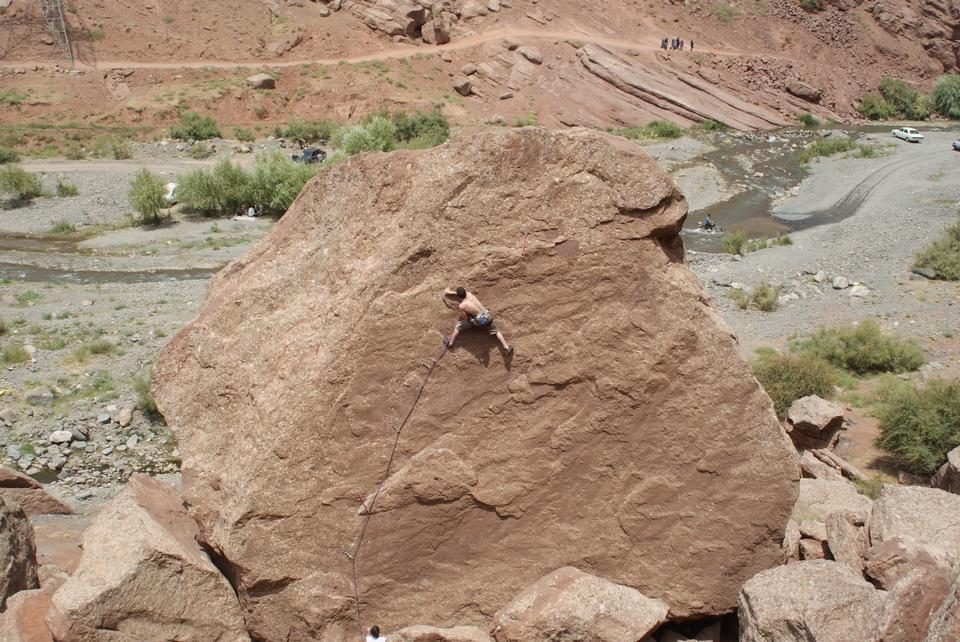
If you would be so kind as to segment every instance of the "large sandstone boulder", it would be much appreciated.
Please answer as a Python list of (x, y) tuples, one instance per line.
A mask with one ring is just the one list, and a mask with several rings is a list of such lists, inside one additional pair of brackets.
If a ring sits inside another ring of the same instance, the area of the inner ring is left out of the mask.
[(0, 496), (0, 610), (2, 610), (6, 599), (17, 592), (38, 587), (36, 554), (33, 528), (23, 510), (12, 500)]
[(739, 597), (740, 642), (868, 642), (877, 624), (886, 593), (878, 590), (849, 568), (832, 561), (818, 560), (799, 562), (761, 572), (745, 583)]
[(393, 632), (389, 636), (390, 642), (495, 642), (486, 632), (477, 627), (471, 626), (460, 626), (448, 628), (440, 628), (431, 626), (415, 625)]
[(859, 493), (854, 485), (846, 480), (838, 481), (805, 478), (800, 480), (798, 497), (793, 512), (793, 519), (798, 523), (809, 520), (815, 520), (826, 524), (827, 517), (832, 513), (842, 511), (850, 513), (852, 518), (864, 524), (871, 514), (873, 503), (868, 497)]
[(4, 642), (53, 642), (53, 638), (45, 619), (47, 613), (50, 607), (52, 595), (68, 577), (64, 572), (54, 572), (51, 577), (45, 578), (41, 588), (21, 591), (7, 599), (6, 610), (0, 616), (0, 639)]
[(956, 570), (960, 570), (960, 496), (939, 489), (909, 486), (885, 485), (874, 505), (869, 524), (870, 541), (875, 544), (897, 537), (909, 542), (936, 547), (946, 554), (948, 563)]
[[(797, 457), (726, 325), (685, 263), (679, 234), (686, 203), (654, 161), (631, 142), (581, 130), (561, 133), (525, 128), (474, 133), (431, 150), (359, 155), (319, 172), (268, 237), (214, 277), (200, 316), (173, 338), (156, 364), (154, 394), (183, 451), (184, 492), (206, 541), (236, 580), (252, 636), (261, 640), (347, 638), (357, 626), (341, 617), (352, 610), (351, 550), (361, 524), (359, 492), (369, 498), (383, 477), (401, 418), (419, 401), (399, 443), (382, 505), (375, 506), (356, 565), (364, 618), (391, 630), (417, 622), (479, 625), (517, 592), (559, 567), (589, 560), (589, 572), (663, 600), (679, 618), (727, 612), (743, 580), (780, 561), (779, 541), (796, 495)], [(420, 397), (423, 360), (441, 355), (441, 337), (455, 321), (439, 299), (444, 288), (463, 284), (477, 290), (518, 352), (508, 359), (487, 334), (472, 330), (442, 357)]]
[(120, 640), (189, 640), (197, 642), (249, 642), (241, 612), (232, 588), (196, 542), (197, 527), (186, 513), (179, 495), (172, 487), (144, 475), (134, 475), (120, 494), (99, 514), (83, 535), (83, 555), (76, 571), (54, 594), (47, 622), (57, 642), (114, 642)]
[(27, 515), (46, 514), (73, 514), (72, 509), (45, 491), (40, 484), (30, 477), (6, 467), (0, 467), (0, 497), (10, 499), (20, 506)]
[(914, 571), (900, 580), (889, 593), (884, 604), (876, 629), (875, 638), (876, 642), (920, 642), (928, 632), (932, 617), (944, 601), (949, 591), (953, 574), (947, 569), (941, 567)]
[(894, 537), (878, 543), (869, 548), (864, 555), (864, 572), (882, 589), (889, 590), (901, 579), (914, 571), (942, 567), (949, 567), (949, 560), (942, 550), (932, 546), (920, 544), (900, 537)]
[(923, 642), (955, 642), (960, 639), (960, 576), (953, 583), (947, 596), (939, 608), (928, 621), (928, 633)]
[(551, 642), (564, 639), (579, 639), (597, 642), (620, 642), (628, 640), (639, 640), (666, 620), (668, 606), (659, 600), (650, 599), (634, 589), (615, 584), (572, 567), (563, 567), (549, 574), (522, 592), (494, 616), (494, 636), (498, 642)]
[(844, 418), (843, 409), (838, 405), (815, 395), (811, 395), (794, 401), (788, 410), (786, 417), (786, 428), (796, 447), (802, 449), (832, 448), (838, 441)]

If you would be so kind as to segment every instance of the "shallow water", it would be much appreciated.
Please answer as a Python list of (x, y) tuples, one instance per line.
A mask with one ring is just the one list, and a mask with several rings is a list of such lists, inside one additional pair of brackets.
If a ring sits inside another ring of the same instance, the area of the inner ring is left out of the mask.
[(174, 269), (163, 269), (139, 271), (93, 270), (82, 270), (55, 268), (46, 268), (14, 263), (0, 263), (0, 278), (20, 282), (50, 282), (80, 284), (97, 283), (144, 283), (166, 281), (199, 280), (209, 280), (217, 270), (204, 268)]

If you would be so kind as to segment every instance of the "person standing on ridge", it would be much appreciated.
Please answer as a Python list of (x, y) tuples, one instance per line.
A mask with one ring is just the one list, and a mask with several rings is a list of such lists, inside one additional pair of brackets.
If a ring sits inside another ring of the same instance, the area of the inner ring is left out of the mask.
[(448, 348), (452, 348), (460, 333), (472, 327), (486, 328), (490, 336), (496, 337), (507, 354), (512, 354), (513, 350), (497, 327), (490, 312), (473, 293), (461, 287), (455, 289), (449, 288), (444, 291), (444, 301), (448, 297), (456, 297), (460, 302), (458, 306), (458, 320), (450, 337), (443, 339)]
[(370, 629), (370, 631), (366, 638), (365, 642), (386, 642), (386, 637), (380, 636), (380, 631), (378, 625), (373, 625)]

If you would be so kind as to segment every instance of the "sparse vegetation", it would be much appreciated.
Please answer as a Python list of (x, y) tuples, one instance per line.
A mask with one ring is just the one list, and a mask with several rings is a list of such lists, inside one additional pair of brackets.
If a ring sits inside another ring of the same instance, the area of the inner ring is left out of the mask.
[(151, 387), (152, 374), (148, 374), (135, 376), (132, 380), (132, 387), (137, 399), (137, 405), (141, 412), (149, 419), (154, 422), (158, 422), (163, 420), (162, 414), (160, 413), (152, 394)]
[(715, 120), (707, 120), (696, 124), (694, 128), (706, 131), (711, 131), (724, 132), (730, 128), (723, 123)]
[(856, 148), (856, 144), (851, 139), (845, 138), (822, 138), (813, 142), (803, 149), (799, 156), (799, 161), (805, 164), (814, 159), (814, 158), (831, 156), (840, 153), (848, 152)]
[(0, 362), (7, 365), (26, 362), (30, 360), (30, 355), (24, 346), (19, 344), (6, 345), (0, 353)]
[(723, 240), (724, 252), (731, 254), (742, 254), (742, 250), (747, 240), (746, 233), (742, 230), (737, 230), (732, 233), (725, 234)]
[(724, 25), (729, 25), (741, 14), (740, 10), (735, 6), (723, 3), (713, 5), (712, 10), (715, 17)]
[(209, 116), (202, 116), (194, 112), (186, 112), (181, 116), (179, 124), (175, 125), (170, 128), (170, 137), (182, 140), (204, 140), (223, 137), (219, 128), (215, 120)]
[(858, 479), (853, 479), (852, 481), (858, 492), (874, 500), (878, 499), (885, 483), (882, 477), (878, 476), (873, 476), (866, 480)]
[(235, 214), (250, 200), (250, 175), (241, 168), (226, 159), (222, 159), (212, 170), (204, 169), (197, 169), (177, 177), (177, 194), (179, 201), (189, 209), (207, 216), (227, 216)]
[(805, 11), (810, 12), (816, 12), (822, 10), (823, 6), (821, 0), (800, 0), (800, 5)]
[(796, 340), (792, 346), (799, 353), (823, 359), (837, 367), (861, 375), (886, 372), (899, 373), (915, 370), (926, 362), (919, 346), (912, 340), (885, 333), (876, 322), (870, 319), (865, 319), (856, 325), (828, 328), (822, 327), (807, 338)]
[(935, 378), (921, 388), (914, 385), (898, 386), (879, 406), (876, 413), (880, 423), (881, 434), (877, 441), (877, 445), (893, 453), (907, 471), (920, 475), (931, 475), (945, 462), (947, 452), (960, 445), (960, 383)]
[(42, 195), (42, 184), (39, 176), (23, 170), (20, 166), (8, 163), (0, 166), (0, 194), (5, 198), (5, 207), (15, 207), (23, 205)]
[(808, 112), (804, 112), (797, 115), (797, 120), (802, 124), (807, 127), (814, 128), (819, 127), (821, 123), (815, 116)]
[(681, 137), (684, 132), (683, 128), (674, 123), (660, 120), (655, 120), (642, 126), (636, 126), (612, 131), (618, 135), (633, 140), (666, 139), (672, 139)]
[(130, 159), (132, 156), (129, 145), (125, 140), (118, 138), (114, 138), (110, 140), (110, 151), (113, 158), (117, 160), (121, 160)]
[(395, 148), (397, 130), (392, 121), (380, 116), (376, 116), (368, 120), (348, 128), (341, 136), (341, 147), (349, 155), (369, 151), (390, 151)]
[(6, 104), (12, 106), (19, 105), (28, 98), (28, 93), (15, 88), (10, 88), (8, 89), (0, 90), (0, 104)]
[(6, 147), (0, 147), (0, 164), (10, 163), (14, 163), (20, 161), (20, 157), (18, 153), (14, 150)]
[(775, 310), (778, 306), (778, 298), (780, 294), (780, 288), (765, 281), (760, 281), (752, 290), (740, 289), (733, 289), (729, 290), (728, 295), (734, 302), (739, 309), (748, 309), (752, 308), (760, 311), (769, 312)]
[(960, 75), (954, 74), (941, 75), (934, 85), (931, 97), (934, 109), (943, 116), (956, 120), (960, 120)]
[(215, 152), (208, 144), (197, 142), (188, 149), (187, 154), (190, 158), (197, 160), (205, 159), (211, 156)]
[(293, 139), (301, 139), (308, 142), (330, 141), (340, 128), (340, 125), (332, 121), (325, 120), (321, 121), (311, 121), (295, 120), (283, 126), (279, 126), (274, 129), (274, 135), (278, 137)]
[(530, 113), (517, 119), (515, 123), (515, 127), (540, 126), (537, 113)]
[(52, 235), (64, 235), (75, 234), (77, 230), (76, 226), (72, 223), (64, 219), (61, 219), (53, 223), (47, 232)]
[(234, 127), (234, 135), (235, 139), (241, 142), (254, 142), (255, 138), (254, 132), (248, 129), (241, 127)]
[(757, 351), (757, 358), (751, 363), (754, 374), (772, 400), (778, 416), (783, 418), (793, 401), (809, 395), (815, 395), (825, 398), (831, 398), (837, 379), (834, 369), (824, 360), (810, 356), (791, 354), (782, 354), (768, 348)]
[(132, 181), (128, 198), (132, 207), (140, 216), (140, 224), (158, 224), (161, 219), (161, 213), (167, 205), (165, 198), (165, 185), (162, 179), (144, 168), (140, 170)]
[(917, 253), (914, 264), (918, 268), (925, 268), (934, 270), (938, 278), (949, 280), (960, 280), (960, 223), (956, 223), (946, 230), (945, 234), (923, 250)]
[(65, 183), (58, 179), (56, 187), (56, 192), (57, 196), (62, 198), (69, 197), (74, 197), (78, 195), (78, 187), (74, 184)]

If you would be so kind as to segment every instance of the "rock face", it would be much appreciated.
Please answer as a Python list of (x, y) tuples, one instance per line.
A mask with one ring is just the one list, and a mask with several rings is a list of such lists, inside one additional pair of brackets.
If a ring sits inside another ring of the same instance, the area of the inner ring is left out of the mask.
[(952, 574), (948, 569), (936, 568), (915, 571), (902, 579), (894, 586), (886, 599), (876, 630), (875, 639), (879, 642), (916, 642), (923, 640), (928, 631), (931, 617), (945, 600), (951, 585)]
[[(654, 162), (632, 143), (589, 132), (523, 128), (475, 134), (429, 150), (355, 156), (318, 174), (267, 238), (215, 276), (202, 312), (171, 341), (157, 363), (153, 392), (183, 451), (184, 492), (206, 542), (232, 571), (252, 636), (260, 640), (333, 639), (356, 632), (342, 616), (352, 608), (350, 549), (360, 527), (358, 489), (369, 498), (384, 474), (398, 424), (417, 398), (425, 357), (436, 357), (455, 319), (439, 300), (444, 288), (461, 284), (477, 290), (518, 352), (507, 359), (485, 333), (470, 331), (440, 360), (401, 438), (388, 485), (375, 508), (357, 564), (364, 616), (390, 630), (415, 622), (479, 625), (520, 590), (558, 567), (590, 560), (582, 569), (666, 602), (678, 617), (722, 613), (732, 608), (741, 582), (780, 561), (779, 541), (796, 495), (797, 457), (727, 327), (684, 262), (679, 230), (686, 213), (686, 202)], [(520, 255), (524, 229), (532, 230)]]
[(659, 600), (650, 599), (637, 591), (582, 572), (572, 567), (564, 567), (546, 576), (521, 593), (494, 616), (494, 636), (498, 642), (551, 642), (569, 635), (569, 639), (587, 639), (599, 642), (619, 642), (627, 640), (639, 640), (666, 620), (668, 606)]
[(44, 514), (72, 514), (74, 511), (44, 490), (41, 485), (31, 478), (7, 467), (0, 467), (0, 497), (10, 499), (20, 506), (27, 515)]
[(0, 496), (0, 609), (2, 609), (7, 598), (19, 591), (38, 588), (36, 556), (33, 528), (23, 510), (11, 500)]
[(938, 489), (909, 486), (886, 485), (875, 503), (869, 525), (870, 539), (873, 545), (897, 537), (909, 542), (937, 547), (946, 554), (946, 562), (957, 570), (960, 566), (960, 496)]
[(0, 639), (4, 642), (53, 642), (52, 635), (45, 621), (45, 617), (50, 607), (52, 594), (68, 578), (64, 572), (54, 572), (51, 577), (46, 577), (39, 589), (21, 591), (8, 598), (6, 605), (6, 611), (0, 615)]
[(445, 629), (430, 626), (416, 625), (399, 630), (390, 634), (389, 638), (391, 642), (494, 642), (493, 638), (479, 628), (470, 626), (462, 626)]
[(83, 535), (83, 554), (76, 572), (55, 592), (47, 621), (57, 642), (111, 642), (115, 640), (188, 640), (218, 642), (249, 642), (241, 612), (232, 588), (198, 545), (196, 526), (186, 513), (178, 493), (171, 487), (144, 475), (134, 475), (120, 494), (99, 515)]
[(956, 494), (960, 494), (960, 446), (950, 451), (947, 457), (947, 461), (939, 470), (932, 481), (933, 485), (943, 490)]
[(808, 642), (867, 642), (875, 629), (886, 594), (877, 590), (860, 576), (845, 566), (832, 561), (820, 560), (799, 562), (761, 572), (745, 584), (739, 597), (740, 642)]
[(795, 400), (787, 411), (787, 429), (795, 445), (800, 449), (823, 448), (832, 448), (838, 440), (844, 417), (842, 408), (836, 404), (814, 395)]
[(867, 550), (864, 556), (864, 571), (882, 589), (889, 590), (902, 578), (915, 571), (935, 568), (944, 564), (945, 553), (937, 549), (917, 544), (899, 537), (894, 537), (878, 543)]
[(923, 642), (947, 642), (960, 640), (960, 576), (954, 582), (946, 598), (938, 610), (933, 615), (928, 623), (928, 634)]

